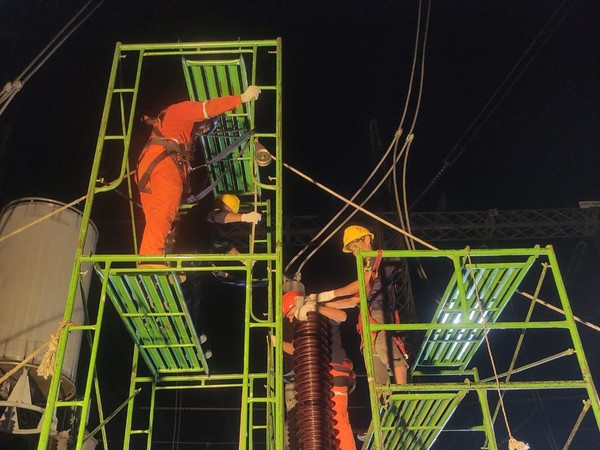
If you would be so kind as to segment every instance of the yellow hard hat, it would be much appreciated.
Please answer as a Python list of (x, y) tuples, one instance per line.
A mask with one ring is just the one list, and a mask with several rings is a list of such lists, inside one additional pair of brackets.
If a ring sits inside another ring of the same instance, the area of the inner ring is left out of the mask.
[(360, 226), (356, 225), (352, 225), (347, 227), (344, 231), (343, 240), (343, 247), (342, 251), (345, 253), (350, 253), (352, 252), (348, 249), (348, 245), (355, 240), (363, 238), (369, 235), (373, 240), (374, 236), (367, 228)]
[(238, 213), (240, 204), (240, 199), (236, 196), (232, 194), (223, 194), (220, 198), (221, 201), (234, 213)]

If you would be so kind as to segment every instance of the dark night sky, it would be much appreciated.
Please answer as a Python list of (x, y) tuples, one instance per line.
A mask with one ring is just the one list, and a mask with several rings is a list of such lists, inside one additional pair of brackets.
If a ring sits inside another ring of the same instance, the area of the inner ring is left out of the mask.
[[(401, 118), (410, 74), (418, 1), (339, 1), (305, 2), (281, 1), (131, 1), (107, 0), (34, 76), (0, 116), (0, 207), (19, 197), (38, 196), (69, 202), (86, 191), (115, 42), (134, 43), (283, 38), (284, 160), (346, 196), (352, 193), (370, 172), (375, 157), (369, 151), (369, 121), (376, 119), (386, 148)], [(600, 200), (600, 3), (596, 0), (505, 0), (499, 1), (433, 0), (426, 53), (423, 95), (408, 167), (408, 200), (414, 200), (440, 169), (465, 132), (469, 143), (458, 147), (462, 154), (415, 210), (434, 211), (444, 196), (447, 210), (512, 209), (577, 207), (578, 200)], [(0, 84), (13, 80), (81, 7), (84, 1), (0, 0)], [(286, 188), (285, 214), (329, 214), (341, 204), (288, 172), (284, 181)], [(542, 38), (519, 68), (524, 69), (518, 78), (513, 73), (493, 113), (474, 135), (467, 130), (549, 20), (558, 11)], [(181, 86), (157, 85), (154, 97), (143, 101), (156, 113), (175, 99), (172, 92), (181, 92)]]
[[(68, 201), (84, 193), (115, 43), (248, 39), (282, 37), (284, 46), (284, 160), (348, 195), (370, 171), (368, 122), (377, 120), (386, 147), (400, 119), (408, 85), (418, 2), (331, 2), (326, 6), (301, 2), (172, 2), (107, 1), (30, 80), (0, 118), (0, 124), (11, 129), (0, 194), (1, 203), (30, 194)], [(442, 163), (551, 16), (565, 2), (543, 36), (547, 39), (500, 103), (466, 147), (461, 156), (417, 209), (432, 210), (444, 192), (449, 210), (576, 207), (579, 200), (600, 198), (598, 182), (600, 133), (599, 32), (600, 5), (593, 0), (509, 2), (433, 1), (427, 48), (423, 97), (407, 174), (409, 195), (413, 200), (442, 167)], [(2, 2), (0, 82), (11, 81), (80, 7), (83, 1), (63, 1), (60, 9), (50, 1)], [(311, 201), (287, 204), (288, 213), (320, 212), (332, 204), (327, 195), (315, 192)], [(156, 110), (173, 100), (169, 95), (170, 86), (157, 86)], [(286, 178), (292, 189), (307, 187), (290, 175)]]

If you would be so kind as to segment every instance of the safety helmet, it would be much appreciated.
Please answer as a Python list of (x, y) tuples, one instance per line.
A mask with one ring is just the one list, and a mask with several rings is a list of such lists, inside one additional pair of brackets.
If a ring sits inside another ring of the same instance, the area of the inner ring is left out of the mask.
[(232, 194), (223, 194), (220, 198), (221, 201), (234, 213), (238, 213), (240, 204), (240, 199), (236, 196)]
[(290, 291), (286, 293), (285, 293), (282, 298), (282, 312), (283, 316), (286, 316), (291, 310), (295, 305), (295, 298), (303, 295), (298, 291)]
[(343, 240), (343, 246), (342, 251), (345, 253), (351, 253), (348, 247), (350, 243), (356, 240), (369, 236), (373, 239), (374, 235), (366, 228), (361, 226), (356, 225), (352, 225), (347, 227), (344, 231)]

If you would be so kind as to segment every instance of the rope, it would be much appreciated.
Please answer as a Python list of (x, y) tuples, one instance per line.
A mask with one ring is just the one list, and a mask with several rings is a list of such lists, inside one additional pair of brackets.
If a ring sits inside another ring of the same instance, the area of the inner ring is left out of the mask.
[(51, 335), (51, 339), (48, 343), (43, 346), (48, 345), (48, 350), (39, 366), (37, 370), (37, 374), (45, 379), (54, 374), (54, 369), (56, 354), (58, 343), (62, 330), (66, 327), (74, 325), (74, 323), (70, 321), (62, 321), (59, 326), (58, 330)]
[(469, 273), (472, 279), (477, 301), (477, 306), (481, 315), (484, 333), (484, 337), (492, 368), (497, 389), (499, 396), (499, 403), (501, 407), (508, 435), (509, 435), (509, 450), (527, 450), (530, 448), (528, 444), (519, 441), (514, 438), (511, 432), (503, 397), (498, 374), (488, 335), (488, 330), (477, 286), (476, 278), (474, 273), (474, 269), (470, 254), (470, 248), (466, 247), (466, 255), (469, 266)]
[(0, 242), (1, 242), (41, 222), (79, 203), (87, 198), (87, 194), (45, 215), (7, 234), (0, 237)]
[(26, 365), (29, 361), (35, 358), (49, 343), (49, 341), (40, 346), (24, 360), (18, 364), (12, 369), (4, 374), (0, 379), (0, 385), (9, 378), (16, 372), (21, 368)]
[[(65, 326), (73, 324), (70, 322), (62, 322), (59, 327), (57, 333), (51, 335), (51, 339), (46, 342), (40, 346), (33, 352), (22, 361), (9, 371), (4, 374), (0, 379), (0, 385), (9, 378), (21, 368), (25, 366), (28, 362), (32, 360), (39, 354), (48, 346), (51, 346), (43, 361), (42, 360), (42, 364), (54, 346), (54, 355), (55, 353), (57, 344), (52, 344), (55, 340), (55, 335), (58, 336), (55, 341), (57, 341), (61, 331)], [(41, 364), (39, 369), (38, 367), (38, 374), (43, 376), (40, 372)], [(54, 364), (54, 358), (51, 363)], [(47, 376), (44, 376), (46, 380)]]
[[(396, 132), (393, 139), (385, 153), (371, 173), (356, 192), (353, 195), (350, 200), (354, 201), (375, 175), (391, 151), (393, 147), (402, 135), (402, 130), (400, 127)], [(311, 240), (307, 245), (290, 260), (285, 269), (286, 272), (299, 257), (322, 235), (349, 206), (346, 203)], [(339, 225), (307, 256), (298, 269), (299, 273), (302, 268), (315, 253), (330, 239), (334, 236), (337, 231), (355, 215), (357, 211), (354, 211)], [(391, 168), (382, 178), (380, 182), (373, 188), (368, 196), (361, 202), (361, 206), (365, 204), (370, 198), (376, 194), (379, 188), (385, 181), (388, 178)], [(396, 160), (392, 166), (395, 164)]]
[[(538, 298), (528, 293), (517, 290), (516, 292), (520, 294), (524, 297), (534, 301), (542, 305), (563, 315), (566, 313), (561, 309)], [(578, 322), (596, 331), (600, 331), (600, 327), (590, 322), (584, 320), (578, 317), (573, 315), (573, 319)]]
[[(342, 221), (336, 228), (332, 230), (330, 234), (311, 252), (299, 266), (297, 273), (300, 273), (303, 267), (317, 251), (325, 245), (358, 211), (356, 210), (350, 213), (347, 218)], [(287, 271), (291, 266), (325, 231), (350, 205), (345, 204), (340, 210), (323, 228), (288, 264), (285, 269)], [(385, 154), (371, 174), (359, 189), (354, 194), (351, 199), (353, 201), (373, 177), (384, 161), (395, 144), (402, 134), (402, 129), (397, 130), (393, 140)], [(388, 177), (392, 169), (390, 168), (384, 175), (376, 186), (372, 189), (367, 197), (361, 201), (361, 207), (378, 192), (378, 190)], [(405, 142), (403, 149), (406, 144)]]
[(284, 166), (296, 174), (310, 182), (325, 191), (371, 217), (385, 225), (402, 234), (409, 237), (427, 248), (434, 250), (439, 250), (438, 248), (417, 237), (373, 213), (339, 194), (296, 169), (286, 163), (283, 163)]

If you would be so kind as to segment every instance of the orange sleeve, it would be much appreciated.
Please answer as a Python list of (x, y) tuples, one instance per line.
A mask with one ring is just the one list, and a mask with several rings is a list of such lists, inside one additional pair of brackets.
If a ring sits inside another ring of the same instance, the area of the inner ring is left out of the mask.
[(196, 122), (203, 120), (207, 118), (211, 118), (233, 109), (241, 104), (241, 96), (228, 96), (211, 99), (204, 101), (186, 101), (172, 105), (167, 110), (172, 120), (179, 120), (184, 119)]
[(233, 109), (241, 105), (241, 96), (237, 95), (238, 96), (229, 96), (212, 99), (207, 100), (206, 102), (202, 102), (209, 117), (214, 117), (224, 113)]

